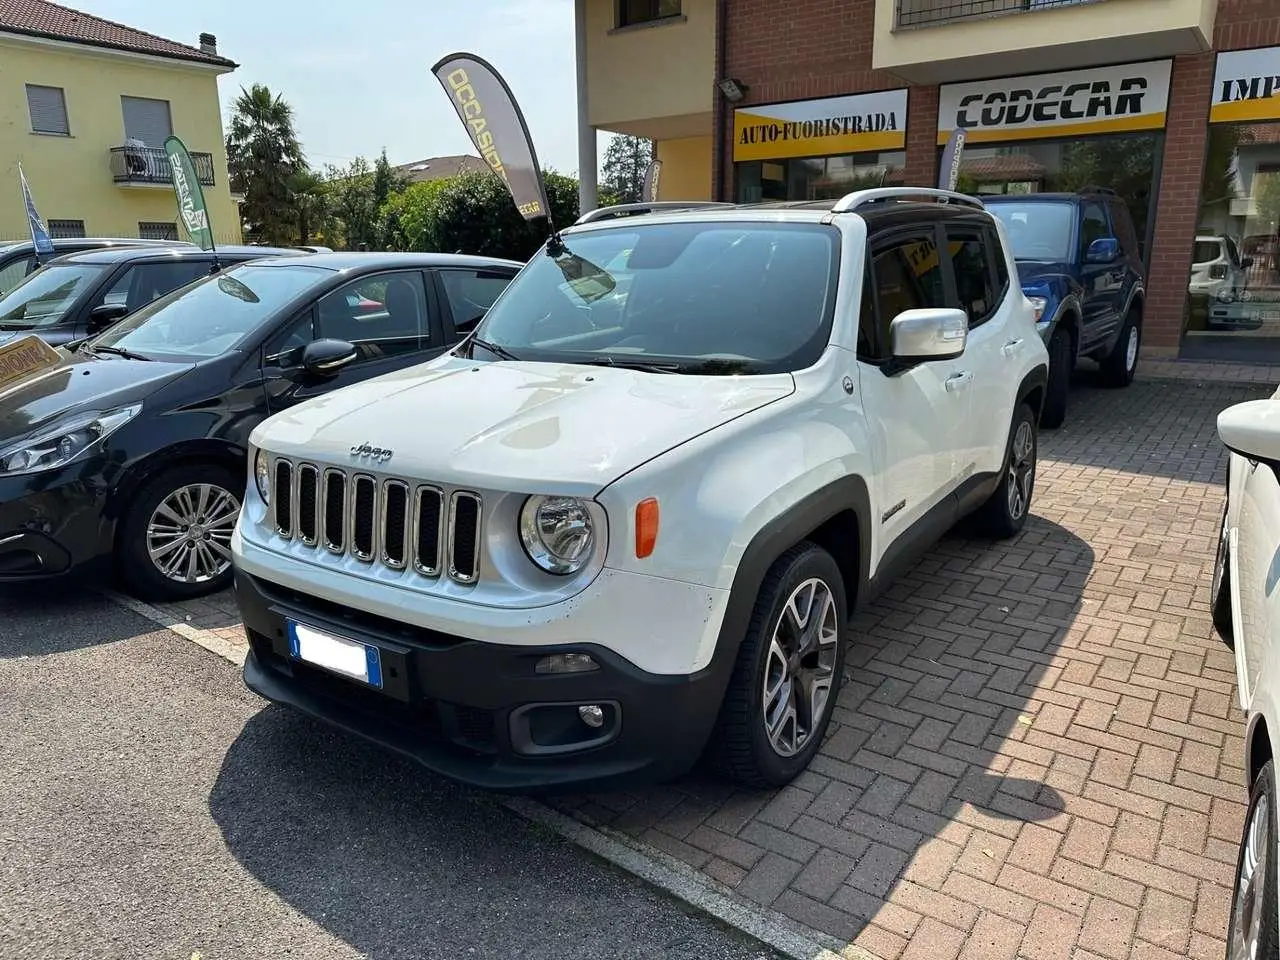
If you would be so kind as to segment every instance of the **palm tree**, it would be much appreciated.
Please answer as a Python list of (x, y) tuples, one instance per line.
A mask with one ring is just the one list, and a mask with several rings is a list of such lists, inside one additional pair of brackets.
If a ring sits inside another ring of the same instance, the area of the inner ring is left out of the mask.
[(292, 197), (298, 242), (304, 245), (310, 244), (314, 238), (324, 235), (326, 242), (330, 240), (332, 214), (331, 201), (327, 183), (317, 172), (305, 167), (291, 176), (287, 184)]
[(306, 167), (303, 153), (293, 125), (293, 112), (290, 105), (264, 85), (255, 84), (247, 90), (243, 86), (235, 104), (227, 140), (228, 167), (231, 190), (243, 195), (242, 214), (254, 238), (275, 244), (288, 243), (295, 234), (297, 215), (289, 180)]

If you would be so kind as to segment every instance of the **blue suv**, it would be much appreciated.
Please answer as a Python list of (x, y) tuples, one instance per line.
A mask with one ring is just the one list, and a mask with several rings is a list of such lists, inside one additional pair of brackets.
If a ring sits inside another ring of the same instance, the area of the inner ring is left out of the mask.
[(1078, 192), (983, 196), (983, 202), (1002, 222), (1016, 260), (1022, 289), (1036, 307), (1039, 330), (1048, 347), (1051, 365), (1041, 423), (1048, 428), (1060, 426), (1065, 419), (1069, 379), (1080, 356), (1098, 360), (1104, 385), (1125, 388), (1134, 378), (1142, 332), (1142, 313), (1145, 296), (1145, 275), (1135, 228), (1127, 206), (1112, 189), (1089, 187)]

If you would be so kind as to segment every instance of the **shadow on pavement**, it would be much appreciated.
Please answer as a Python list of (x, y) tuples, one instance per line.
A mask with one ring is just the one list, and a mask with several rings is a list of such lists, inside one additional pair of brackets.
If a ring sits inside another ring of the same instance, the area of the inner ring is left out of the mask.
[(118, 606), (102, 595), (88, 588), (58, 588), (47, 585), (25, 585), (21, 588), (10, 586), (0, 589), (0, 659), (52, 655), (116, 642), (158, 630), (155, 624)]
[(585, 857), (581, 851), (517, 819), (488, 797), (434, 778), (390, 754), (277, 706), (269, 706), (253, 717), (229, 750), (209, 799), (210, 808), (231, 852), (254, 876), (286, 902), (372, 960), (437, 957), (646, 958), (747, 960), (772, 956), (655, 893), (632, 878)]

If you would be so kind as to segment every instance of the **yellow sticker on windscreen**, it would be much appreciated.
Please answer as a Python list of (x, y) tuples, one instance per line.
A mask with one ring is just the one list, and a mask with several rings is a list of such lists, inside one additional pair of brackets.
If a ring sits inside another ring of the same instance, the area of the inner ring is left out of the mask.
[(9, 342), (0, 346), (0, 390), (31, 374), (52, 368), (60, 364), (61, 360), (59, 353), (38, 336), (30, 335)]

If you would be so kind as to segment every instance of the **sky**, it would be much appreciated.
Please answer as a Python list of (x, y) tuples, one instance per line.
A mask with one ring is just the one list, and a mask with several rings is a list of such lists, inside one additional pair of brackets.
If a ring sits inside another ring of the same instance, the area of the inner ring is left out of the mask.
[(577, 169), (573, 0), (465, 0), (457, 5), (436, 0), (361, 0), (355, 3), (321, 3), (298, 0), (221, 0), (217, 3), (157, 3), (153, 0), (61, 0), (65, 5), (195, 47), (201, 31), (216, 35), (219, 53), (241, 65), (219, 81), (225, 126), (240, 87), (262, 82), (293, 106), (297, 132), (311, 166), (344, 165), (359, 154), (371, 160), (385, 147), (393, 165), (437, 156), (476, 152), (444, 91), (429, 69), (444, 54), (466, 50), (487, 59), (506, 77), (525, 115), (542, 165), (572, 175)]

